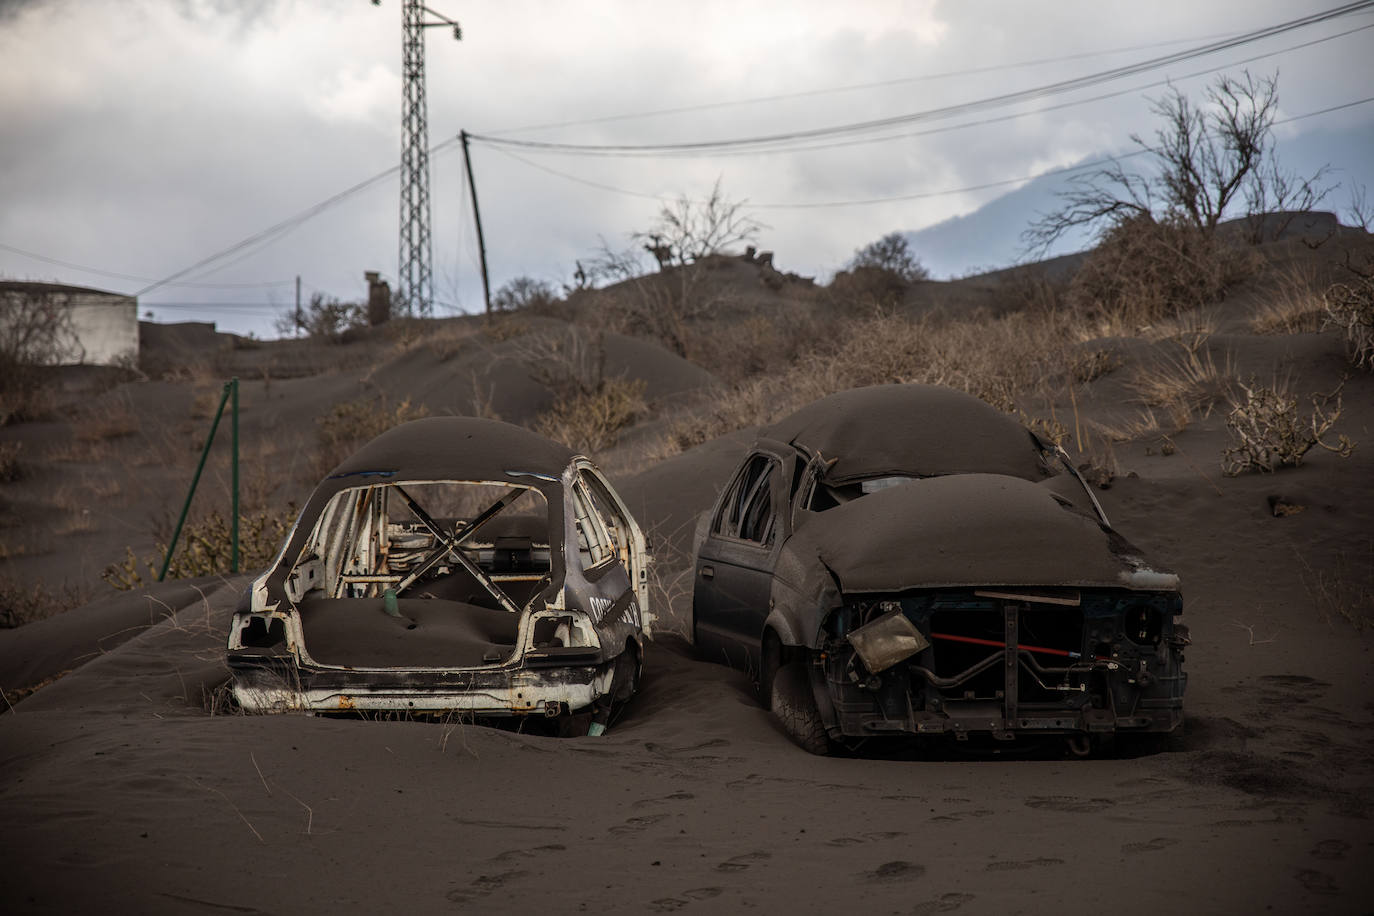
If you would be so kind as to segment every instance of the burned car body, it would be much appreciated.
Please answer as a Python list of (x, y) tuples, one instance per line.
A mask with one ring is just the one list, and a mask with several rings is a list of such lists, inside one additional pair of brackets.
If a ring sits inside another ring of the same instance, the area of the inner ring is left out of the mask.
[(934, 386), (886, 385), (832, 394), (764, 430), (697, 529), (692, 634), (702, 657), (758, 672), (761, 698), (797, 742), (813, 752), (881, 734), (1012, 740), (1037, 735), (1065, 735), (1075, 750), (1086, 751), (1093, 736), (1172, 732), (1182, 719), (1184, 627), (1174, 619), (1183, 609), (1176, 576), (1153, 569), (1109, 523), (1096, 499), (1061, 450), (1047, 447), (1020, 423), (970, 395)]
[(593, 731), (603, 728), (610, 701), (626, 699), (635, 690), (651, 618), (646, 602), (648, 554), (643, 535), (622, 501), (590, 461), (534, 433), (494, 420), (449, 417), (417, 420), (385, 432), (340, 464), (314, 491), (274, 562), (249, 588), (231, 623), (227, 653), (235, 699), (250, 712), (370, 710), (426, 714), (466, 713), (476, 716), (541, 715), (552, 717), (594, 711)]

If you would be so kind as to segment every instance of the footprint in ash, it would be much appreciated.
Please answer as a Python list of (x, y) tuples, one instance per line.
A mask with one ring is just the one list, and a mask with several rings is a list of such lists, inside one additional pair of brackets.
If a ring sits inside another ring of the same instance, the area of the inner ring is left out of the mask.
[(1121, 850), (1123, 854), (1134, 855), (1163, 849), (1179, 843), (1177, 839), (1162, 837), (1157, 837), (1147, 841), (1128, 843), (1122, 845)]
[(751, 866), (771, 859), (771, 854), (763, 851), (756, 851), (735, 856), (720, 863), (716, 866), (716, 870), (725, 872), (740, 871), (747, 869)]

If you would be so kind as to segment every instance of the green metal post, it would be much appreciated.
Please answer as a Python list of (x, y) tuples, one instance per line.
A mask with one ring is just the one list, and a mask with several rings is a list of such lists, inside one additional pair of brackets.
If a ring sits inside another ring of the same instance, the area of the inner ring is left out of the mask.
[(231, 418), (232, 444), (231, 466), (232, 470), (232, 495), (231, 499), (232, 517), (232, 538), (231, 573), (239, 572), (240, 553), (239, 482), (239, 379), (235, 376), (229, 383), (232, 387), (232, 414)]
[(226, 383), (210, 431), (203, 449), (184, 504), (160, 571), (157, 577), (159, 582), (164, 580), (167, 571), (190, 507), (192, 499), (205, 465), (207, 457), (226, 403), (229, 398), (232, 383)]

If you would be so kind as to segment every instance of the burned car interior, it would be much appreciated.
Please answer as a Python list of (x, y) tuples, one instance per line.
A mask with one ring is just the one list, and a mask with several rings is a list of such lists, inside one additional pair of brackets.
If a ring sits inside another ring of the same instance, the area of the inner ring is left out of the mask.
[(1169, 733), (1181, 723), (1186, 629), (1174, 619), (1183, 609), (1176, 576), (1155, 569), (1112, 527), (1095, 496), (1060, 449), (1047, 446), (1014, 420), (969, 395), (932, 386), (892, 385), (832, 394), (764, 431), (698, 527), (692, 634), (704, 658), (759, 672), (761, 697), (799, 744), (815, 752), (880, 736), (933, 736), (1008, 742), (1051, 734), (1066, 739), (1077, 754), (1118, 733)]
[(228, 655), (239, 703), (250, 710), (468, 712), (478, 715), (570, 715), (633, 693), (649, 619), (645, 604), (648, 556), (642, 534), (614, 490), (589, 461), (532, 433), (496, 421), (439, 417), (406, 424), (380, 436), (337, 468), (317, 489), (273, 565), (250, 588), (231, 628)]

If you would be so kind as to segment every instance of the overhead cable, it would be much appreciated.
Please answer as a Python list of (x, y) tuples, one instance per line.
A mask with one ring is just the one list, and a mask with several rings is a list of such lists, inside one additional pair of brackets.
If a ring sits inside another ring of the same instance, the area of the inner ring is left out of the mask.
[(658, 144), (585, 144), (506, 138), (490, 135), (468, 134), (470, 139), (492, 145), (584, 155), (651, 155), (672, 152), (735, 150), (868, 132), (925, 121), (942, 119), (1042, 98), (1125, 78), (1248, 44), (1374, 7), (1374, 0), (1360, 0), (1342, 6), (1136, 63), (1066, 80), (947, 106), (878, 119), (750, 137)]

